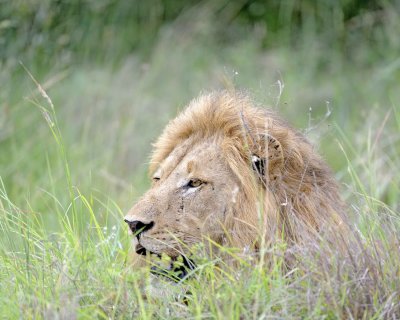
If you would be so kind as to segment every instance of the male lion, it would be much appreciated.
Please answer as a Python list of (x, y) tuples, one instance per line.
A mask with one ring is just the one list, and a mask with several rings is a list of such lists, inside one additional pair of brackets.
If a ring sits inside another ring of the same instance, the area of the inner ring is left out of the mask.
[(137, 254), (153, 253), (157, 255), (165, 254), (174, 259), (187, 254), (192, 246), (206, 240), (218, 245), (256, 251), (263, 245), (284, 241), (287, 245), (302, 244), (329, 233), (339, 235), (344, 229), (344, 206), (340, 198), (337, 185), (330, 170), (303, 135), (292, 128), (271, 111), (255, 107), (249, 97), (242, 93), (224, 91), (203, 95), (192, 101), (180, 115), (169, 123), (155, 144), (150, 166), (153, 182), (152, 186), (127, 214), (125, 220), (135, 237)]

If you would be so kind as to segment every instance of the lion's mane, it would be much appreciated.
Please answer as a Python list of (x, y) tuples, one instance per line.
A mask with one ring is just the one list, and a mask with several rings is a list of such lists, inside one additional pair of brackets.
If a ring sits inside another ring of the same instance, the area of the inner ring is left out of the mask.
[[(155, 144), (151, 162), (150, 171), (154, 171), (161, 162), (178, 146), (190, 138), (199, 141), (218, 135), (223, 137), (222, 148), (224, 157), (232, 171), (240, 182), (239, 192), (232, 203), (233, 209), (231, 214), (226, 218), (224, 228), (230, 231), (229, 238), (232, 246), (243, 248), (247, 246), (260, 247), (260, 238), (270, 243), (282, 239), (289, 243), (298, 243), (319, 237), (329, 231), (336, 235), (344, 230), (345, 210), (339, 195), (337, 184), (331, 171), (304, 136), (281, 119), (273, 112), (264, 108), (256, 107), (251, 98), (245, 93), (223, 91), (210, 93), (192, 101), (188, 107), (176, 118), (169, 123)], [(258, 178), (252, 165), (252, 156), (263, 147), (258, 137), (264, 135), (271, 136), (281, 144), (283, 156), (283, 165), (277, 176), (272, 179), (268, 177), (263, 180)]]

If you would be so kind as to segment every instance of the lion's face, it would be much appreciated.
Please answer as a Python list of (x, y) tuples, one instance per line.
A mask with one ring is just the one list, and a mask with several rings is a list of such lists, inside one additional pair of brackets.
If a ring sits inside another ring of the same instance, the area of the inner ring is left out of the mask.
[(129, 212), (125, 219), (134, 235), (136, 252), (140, 254), (152, 253), (167, 255), (174, 259), (181, 255), (184, 259), (194, 245), (208, 239), (217, 244), (243, 250), (248, 248), (256, 252), (265, 243), (272, 244), (283, 239), (290, 244), (306, 243), (311, 239), (318, 239), (320, 230), (334, 235), (346, 232), (343, 222), (345, 211), (332, 173), (304, 136), (293, 129), (271, 112), (253, 106), (251, 100), (238, 94), (227, 92), (216, 92), (193, 100), (185, 110), (168, 124), (155, 144), (150, 169), (153, 174), (153, 186)]
[(130, 211), (125, 218), (137, 240), (136, 252), (143, 255), (147, 252), (158, 254), (164, 253), (172, 257), (176, 257), (188, 251), (191, 246), (208, 238), (219, 243), (224, 235), (225, 230), (225, 219), (235, 201), (235, 196), (238, 191), (238, 183), (222, 155), (221, 148), (217, 140), (208, 141), (192, 146), (190, 139), (173, 150), (170, 154), (161, 164), (154, 174), (152, 187)]

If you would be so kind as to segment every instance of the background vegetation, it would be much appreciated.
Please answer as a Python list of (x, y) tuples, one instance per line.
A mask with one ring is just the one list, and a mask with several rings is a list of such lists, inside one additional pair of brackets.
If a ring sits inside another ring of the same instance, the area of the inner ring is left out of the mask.
[[(400, 318), (400, 235), (399, 175), (400, 165), (400, 6), (398, 1), (327, 1), (296, 0), (274, 1), (208, 1), (26, 0), (0, 1), (0, 309), (5, 318), (229, 318)], [(231, 271), (219, 272), (218, 260), (205, 261), (194, 277), (183, 286), (159, 284), (168, 294), (158, 295), (148, 290), (151, 278), (146, 271), (130, 269), (128, 261), (129, 238), (121, 217), (149, 185), (146, 169), (151, 144), (167, 122), (193, 97), (203, 91), (232, 87), (248, 89), (257, 101), (278, 111), (311, 139), (335, 171), (342, 186), (343, 196), (349, 204), (351, 218), (362, 242), (351, 264), (342, 263), (333, 255), (302, 254), (304, 266), (289, 275), (282, 273), (279, 247), (272, 267), (250, 266), (241, 261), (242, 272)]]

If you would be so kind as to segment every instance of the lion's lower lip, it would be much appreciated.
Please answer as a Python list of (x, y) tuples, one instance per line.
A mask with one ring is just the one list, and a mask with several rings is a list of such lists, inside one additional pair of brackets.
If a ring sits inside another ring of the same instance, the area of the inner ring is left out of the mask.
[(137, 244), (135, 250), (137, 254), (142, 255), (146, 255), (147, 251), (146, 248), (144, 248), (141, 244)]
[(161, 258), (161, 255), (151, 251), (147, 249), (140, 244), (137, 244), (135, 248), (136, 253), (140, 255), (145, 255), (149, 254), (151, 255), (155, 255), (159, 258)]

